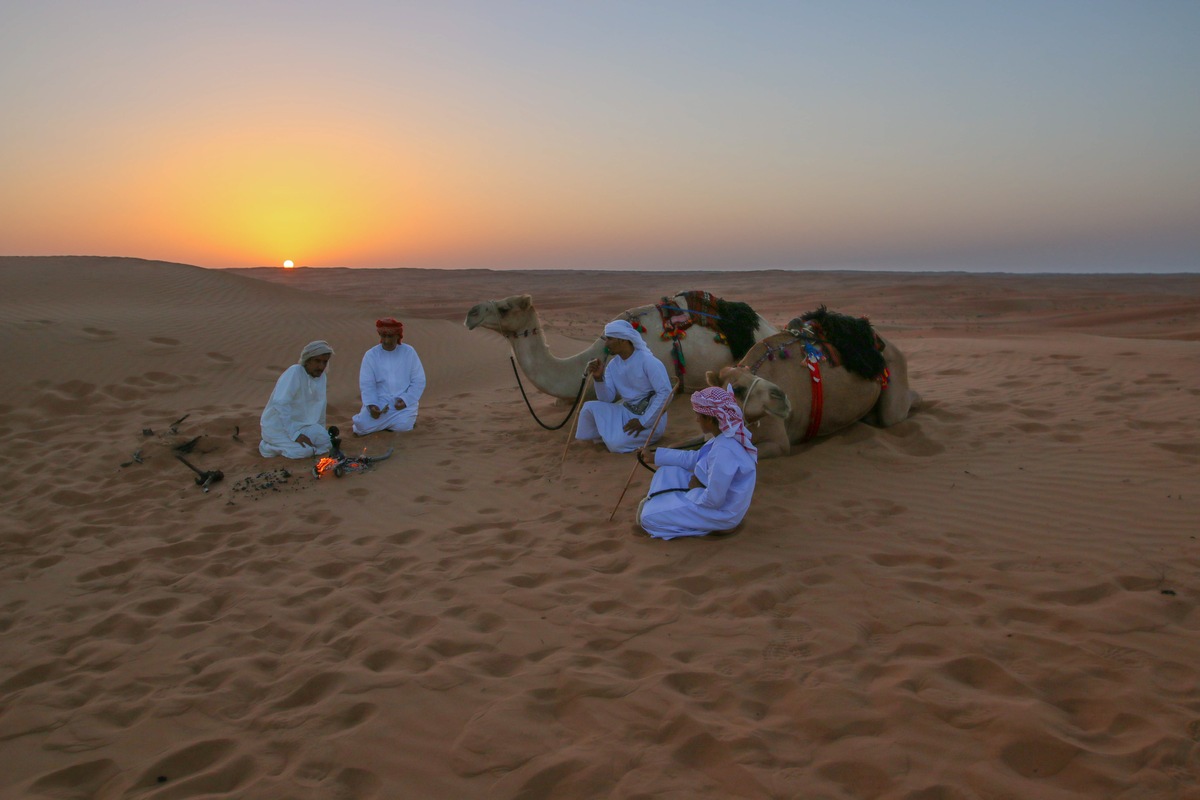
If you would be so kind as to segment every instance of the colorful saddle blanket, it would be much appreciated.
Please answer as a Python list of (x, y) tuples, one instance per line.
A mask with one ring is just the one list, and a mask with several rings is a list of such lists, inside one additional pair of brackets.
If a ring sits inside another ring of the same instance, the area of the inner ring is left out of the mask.
[(673, 297), (663, 297), (661, 303), (656, 305), (662, 320), (664, 338), (678, 338), (695, 323), (718, 332), (719, 341), (724, 343), (725, 339), (720, 324), (720, 299), (705, 291), (695, 290), (680, 293)]

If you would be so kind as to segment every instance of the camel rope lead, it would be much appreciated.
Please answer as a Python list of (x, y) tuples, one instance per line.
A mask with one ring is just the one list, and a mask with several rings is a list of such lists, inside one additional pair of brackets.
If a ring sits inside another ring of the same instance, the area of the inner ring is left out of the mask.
[(571, 417), (575, 410), (578, 406), (583, 395), (588, 375), (582, 376), (580, 386), (571, 408), (566, 416), (561, 422), (554, 426), (550, 426), (541, 421), (532, 407), (523, 386), (514, 358), (510, 355), (510, 362), (517, 380), (518, 386), (527, 407), (535, 421), (544, 429), (552, 431), (560, 429)]

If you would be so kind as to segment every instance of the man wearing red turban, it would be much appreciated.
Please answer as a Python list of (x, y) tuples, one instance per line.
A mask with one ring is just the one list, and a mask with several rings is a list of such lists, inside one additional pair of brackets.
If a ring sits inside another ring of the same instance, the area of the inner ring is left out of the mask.
[(377, 320), (375, 324), (380, 343), (365, 352), (361, 365), (359, 382), (363, 408), (351, 419), (355, 435), (364, 435), (384, 430), (407, 431), (414, 427), (418, 412), (418, 405), (426, 385), (426, 377), (420, 360), (413, 346), (402, 343), (403, 324), (391, 317)]

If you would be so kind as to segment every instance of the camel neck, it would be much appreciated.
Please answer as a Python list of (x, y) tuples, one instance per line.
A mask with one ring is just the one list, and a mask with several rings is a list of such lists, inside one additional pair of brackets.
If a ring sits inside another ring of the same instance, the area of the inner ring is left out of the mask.
[(554, 357), (542, 331), (539, 326), (528, 329), (528, 335), (523, 331), (506, 335), (516, 360), (525, 374), (540, 391), (558, 397), (569, 399), (574, 397), (579, 387), (584, 368), (589, 360), (603, 353), (603, 340), (597, 340), (585, 350), (564, 358)]

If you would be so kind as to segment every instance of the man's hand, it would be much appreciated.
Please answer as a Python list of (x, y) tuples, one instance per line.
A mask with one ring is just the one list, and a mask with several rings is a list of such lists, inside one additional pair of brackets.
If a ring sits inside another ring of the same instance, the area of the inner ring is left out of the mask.
[(405, 409), (407, 406), (406, 402), (401, 398), (396, 398), (393, 404), (393, 406), (397, 411)]
[(585, 373), (590, 375), (594, 380), (603, 381), (603, 377), (605, 370), (605, 362), (601, 359), (592, 359), (586, 364)]
[(295, 439), (296, 443), (304, 445), (315, 449), (315, 445), (313, 443), (306, 434), (302, 433)]
[(635, 418), (625, 424), (623, 430), (630, 435), (635, 435), (645, 430), (646, 428), (641, 422), (640, 420)]
[(369, 405), (368, 410), (372, 418), (373, 419), (377, 419), (387, 410), (387, 406), (384, 406), (382, 409), (375, 405)]

